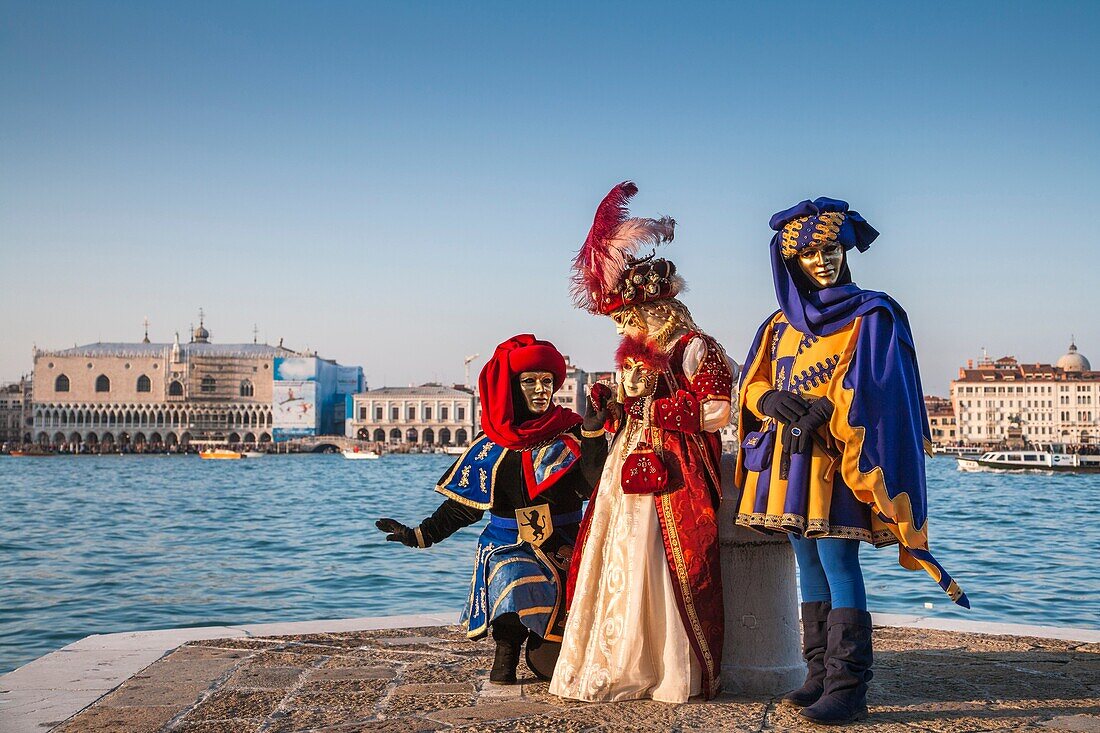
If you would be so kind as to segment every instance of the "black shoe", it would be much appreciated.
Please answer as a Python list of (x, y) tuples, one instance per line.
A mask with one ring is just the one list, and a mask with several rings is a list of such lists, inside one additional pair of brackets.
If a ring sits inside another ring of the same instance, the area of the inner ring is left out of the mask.
[(802, 602), (803, 657), (807, 664), (807, 676), (801, 687), (786, 694), (782, 699), (784, 703), (798, 707), (806, 707), (816, 702), (822, 696), (825, 673), (826, 633), (827, 618), (832, 605), (828, 602)]
[(505, 685), (516, 684), (517, 679), (516, 673), (520, 658), (520, 651), (523, 641), (527, 638), (528, 630), (518, 620), (518, 616), (514, 619), (508, 617), (514, 614), (508, 614), (495, 620), (492, 624), (492, 634), (496, 644), (496, 650), (493, 666), (490, 672), (489, 681), (494, 684)]
[(815, 723), (826, 725), (844, 725), (867, 717), (866, 695), (869, 682), (873, 675), (871, 668), (873, 661), (871, 616), (865, 611), (852, 608), (831, 609), (828, 616), (824, 690), (819, 700), (801, 711), (802, 716)]

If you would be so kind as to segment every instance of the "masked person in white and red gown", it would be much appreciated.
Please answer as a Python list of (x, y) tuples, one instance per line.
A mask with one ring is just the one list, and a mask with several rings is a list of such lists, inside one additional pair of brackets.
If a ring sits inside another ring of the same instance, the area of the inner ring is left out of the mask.
[[(729, 420), (733, 374), (720, 344), (697, 328), (685, 306), (675, 297), (684, 285), (673, 264), (665, 259), (633, 259), (638, 247), (672, 240), (674, 220), (628, 218), (626, 203), (638, 188), (628, 181), (615, 187), (600, 205), (591, 231), (576, 260), (575, 293), (579, 305), (591, 312), (612, 317), (620, 334), (629, 338), (620, 351), (625, 417), (604, 425), (616, 433), (596, 492), (586, 511), (570, 571), (571, 607), (550, 693), (587, 702), (645, 698), (676, 703), (698, 694), (710, 697), (717, 693), (723, 638), (723, 613), (717, 520), (720, 497), (720, 443), (717, 433)], [(611, 398), (606, 389), (595, 389), (591, 399), (599, 412)]]

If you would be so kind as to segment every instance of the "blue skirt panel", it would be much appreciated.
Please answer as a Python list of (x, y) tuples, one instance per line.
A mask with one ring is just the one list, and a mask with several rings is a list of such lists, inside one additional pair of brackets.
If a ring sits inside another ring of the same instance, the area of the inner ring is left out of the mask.
[[(502, 614), (516, 613), (527, 628), (542, 637), (554, 641), (560, 641), (552, 631), (564, 611), (564, 587), (566, 579), (561, 569), (551, 562), (542, 550), (520, 540), (514, 522), (492, 517), (479, 538), (469, 597), (460, 621), (467, 627), (467, 636), (476, 639), (486, 635), (490, 624)], [(554, 534), (571, 545), (576, 541), (577, 523), (559, 527), (555, 518)]]

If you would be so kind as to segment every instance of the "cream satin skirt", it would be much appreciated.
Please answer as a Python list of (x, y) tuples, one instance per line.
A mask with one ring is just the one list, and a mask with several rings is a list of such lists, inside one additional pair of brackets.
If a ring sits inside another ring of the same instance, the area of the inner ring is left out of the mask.
[(677, 607), (653, 497), (649, 495), (625, 495), (620, 488), (620, 476), (623, 459), (617, 437), (605, 465), (579, 570), (560, 654), (549, 691), (558, 696), (587, 701), (611, 701), (646, 698), (677, 704), (701, 692), (701, 667), (693, 653)]

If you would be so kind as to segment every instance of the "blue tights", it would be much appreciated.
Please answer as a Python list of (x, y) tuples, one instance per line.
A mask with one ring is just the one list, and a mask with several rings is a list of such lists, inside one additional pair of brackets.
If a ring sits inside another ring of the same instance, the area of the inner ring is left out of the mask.
[(799, 570), (802, 602), (831, 601), (832, 608), (854, 608), (867, 611), (866, 593), (858, 555), (860, 540), (833, 538), (808, 539), (791, 534), (789, 538), (794, 549)]

